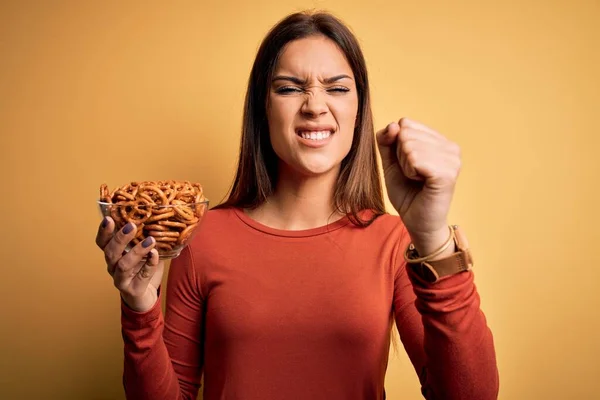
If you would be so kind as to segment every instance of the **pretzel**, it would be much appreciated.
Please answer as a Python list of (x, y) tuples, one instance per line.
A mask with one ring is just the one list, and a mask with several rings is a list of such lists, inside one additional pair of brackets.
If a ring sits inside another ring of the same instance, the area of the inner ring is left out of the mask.
[(191, 233), (197, 225), (197, 223), (195, 224), (190, 225), (184, 229), (181, 233), (179, 237), (178, 243), (181, 244), (187, 240)]
[(147, 229), (151, 231), (168, 231), (169, 229), (169, 228), (163, 225), (153, 224), (149, 225), (147, 225), (146, 228)]
[(180, 222), (170, 221), (158, 221), (158, 223), (160, 226), (173, 227), (177, 227), (185, 229), (188, 226), (185, 224)]
[(160, 251), (161, 250), (166, 251), (170, 251), (173, 249), (172, 245), (168, 243), (158, 242), (157, 242), (155, 246), (156, 249)]
[(175, 216), (175, 212), (171, 210), (165, 213), (157, 213), (150, 217), (147, 221), (148, 222), (153, 222), (170, 218), (174, 216)]
[(105, 214), (111, 216), (115, 222), (115, 227), (117, 231), (130, 221), (137, 226), (137, 233), (132, 242), (134, 246), (152, 235), (156, 242), (155, 248), (160, 252), (169, 252), (179, 249), (184, 246), (191, 236), (205, 212), (207, 207), (207, 202), (201, 184), (185, 181), (162, 180), (164, 181), (149, 181), (131, 182), (110, 191), (106, 183), (100, 186), (100, 200), (106, 207)]

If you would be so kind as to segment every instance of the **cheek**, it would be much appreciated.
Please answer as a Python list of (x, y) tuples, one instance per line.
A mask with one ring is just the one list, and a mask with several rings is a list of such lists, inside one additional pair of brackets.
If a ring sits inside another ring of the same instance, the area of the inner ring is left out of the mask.
[(356, 99), (345, 106), (343, 110), (343, 116), (341, 117), (344, 121), (340, 121), (342, 132), (343, 130), (344, 148), (345, 155), (351, 149), (354, 138), (354, 133), (357, 120), (358, 110), (358, 100)]
[(337, 104), (332, 107), (332, 111), (342, 132), (344, 136), (352, 138), (352, 137), (357, 119), (358, 107), (358, 100), (352, 101), (347, 101), (343, 103)]
[(289, 150), (285, 150), (289, 147), (287, 136), (289, 135), (289, 128), (293, 122), (293, 113), (290, 109), (290, 105), (283, 102), (272, 101), (267, 108), (267, 116), (271, 146), (279, 158), (286, 158), (285, 155)]
[(268, 124), (269, 124), (271, 135), (284, 132), (293, 124), (295, 112), (294, 105), (291, 101), (286, 102), (280, 101), (272, 101), (267, 109)]
[(277, 104), (271, 103), (267, 108), (267, 118), (269, 130), (269, 134), (271, 141), (274, 146), (277, 141), (277, 138), (282, 135), (279, 134), (281, 129), (281, 123), (280, 121), (282, 117), (281, 115), (281, 111)]

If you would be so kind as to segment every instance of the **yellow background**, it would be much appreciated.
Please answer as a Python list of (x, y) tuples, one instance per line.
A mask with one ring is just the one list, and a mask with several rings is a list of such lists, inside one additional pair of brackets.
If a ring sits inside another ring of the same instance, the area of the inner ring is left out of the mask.
[[(122, 361), (118, 296), (93, 240), (100, 217), (94, 202), (101, 182), (112, 186), (132, 180), (185, 179), (201, 182), (214, 206), (228, 191), (236, 162), (245, 85), (257, 46), (268, 29), (288, 12), (315, 7), (331, 10), (344, 19), (358, 35), (368, 61), (377, 129), (405, 115), (420, 120), (458, 142), (463, 148), (464, 165), (452, 210), (452, 222), (463, 224), (476, 255), (476, 282), (483, 299), (483, 307), (495, 337), (501, 380), (501, 399), (598, 399), (599, 355), (599, 194), (600, 4), (596, 1), (498, 1), (494, 2), (376, 1), (349, 3), (342, 1), (213, 1), (145, 2), (15, 1), (0, 4), (0, 150), (2, 295), (0, 397), (4, 399), (122, 399), (121, 375)], [(401, 347), (391, 362), (385, 384), (391, 399), (420, 399), (416, 376)]]

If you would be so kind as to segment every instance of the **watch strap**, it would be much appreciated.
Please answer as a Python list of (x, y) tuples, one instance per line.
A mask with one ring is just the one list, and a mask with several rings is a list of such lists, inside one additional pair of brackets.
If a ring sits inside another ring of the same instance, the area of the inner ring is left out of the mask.
[(436, 260), (430, 260), (419, 263), (409, 264), (417, 274), (428, 282), (432, 283), (446, 276), (452, 275), (472, 269), (473, 265), (473, 260), (466, 237), (462, 231), (458, 226), (453, 226), (456, 251), (448, 257)]

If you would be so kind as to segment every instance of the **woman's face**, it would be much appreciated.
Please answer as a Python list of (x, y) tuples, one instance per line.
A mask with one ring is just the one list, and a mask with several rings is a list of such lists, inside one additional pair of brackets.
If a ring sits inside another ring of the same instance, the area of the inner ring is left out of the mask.
[(284, 49), (275, 70), (268, 97), (267, 112), (271, 144), (280, 161), (280, 168), (308, 176), (313, 176), (339, 170), (339, 165), (351, 148), (355, 123), (358, 110), (358, 97), (352, 70), (343, 53), (332, 40), (321, 36), (316, 36), (290, 42)]

